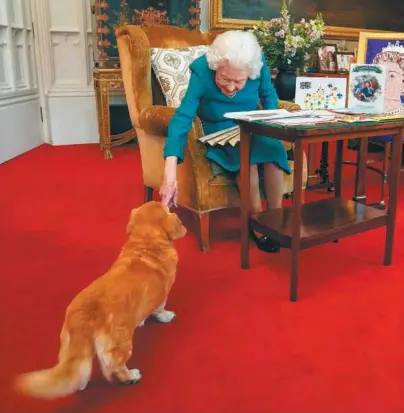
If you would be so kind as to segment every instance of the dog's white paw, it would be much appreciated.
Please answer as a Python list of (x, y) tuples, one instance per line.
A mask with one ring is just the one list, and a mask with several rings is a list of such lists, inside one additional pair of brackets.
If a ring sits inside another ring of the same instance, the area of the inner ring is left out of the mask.
[(132, 385), (137, 383), (141, 380), (142, 376), (139, 370), (137, 369), (132, 369), (128, 371), (132, 377), (131, 379), (126, 379), (122, 381), (122, 384), (128, 385)]
[(142, 376), (139, 370), (137, 369), (131, 369), (130, 371), (133, 377), (133, 381), (136, 382), (140, 381), (142, 377)]
[(161, 323), (168, 323), (172, 321), (176, 316), (176, 314), (172, 311), (164, 310), (164, 311), (154, 314), (155, 319)]
[(141, 322), (137, 324), (137, 327), (143, 327), (145, 324), (145, 320), (141, 321)]

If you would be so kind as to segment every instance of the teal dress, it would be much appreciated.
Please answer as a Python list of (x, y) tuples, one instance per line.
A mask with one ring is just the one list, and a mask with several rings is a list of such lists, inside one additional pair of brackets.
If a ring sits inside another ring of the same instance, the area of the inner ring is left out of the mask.
[[(278, 105), (278, 97), (271, 81), (269, 70), (264, 58), (260, 77), (254, 80), (248, 79), (244, 88), (231, 98), (222, 93), (215, 83), (215, 72), (209, 68), (206, 56), (201, 56), (190, 65), (191, 75), (187, 91), (180, 105), (171, 119), (168, 128), (168, 133), (164, 150), (164, 158), (171, 156), (176, 156), (180, 164), (184, 158), (184, 149), (188, 134), (191, 129), (194, 117), (198, 116), (202, 122), (204, 133), (208, 134), (235, 126), (234, 121), (224, 118), (224, 113), (231, 112), (257, 110), (260, 100), (264, 109), (276, 109)], [(276, 139), (253, 135), (251, 146), (251, 164), (274, 163), (288, 174), (291, 173), (287, 157), (287, 152), (282, 142)], [(229, 172), (237, 172), (240, 168), (240, 154), (239, 145), (207, 146), (207, 158), (216, 163)]]

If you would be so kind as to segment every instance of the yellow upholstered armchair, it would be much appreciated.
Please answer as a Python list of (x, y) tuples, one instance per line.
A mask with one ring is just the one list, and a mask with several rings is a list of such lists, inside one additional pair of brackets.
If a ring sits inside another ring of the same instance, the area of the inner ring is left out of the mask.
[[(127, 24), (117, 29), (116, 33), (126, 97), (132, 123), (136, 130), (141, 156), (146, 201), (151, 199), (154, 191), (158, 190), (163, 182), (164, 170), (163, 150), (169, 121), (176, 109), (165, 105), (165, 101), (156, 79), (151, 71), (151, 48), (179, 48), (211, 44), (215, 36), (215, 33), (205, 33), (169, 26), (140, 27)], [(231, 176), (215, 174), (209, 161), (205, 157), (205, 147), (197, 141), (203, 134), (202, 126), (199, 119), (195, 117), (192, 129), (189, 133), (184, 162), (178, 166), (179, 205), (195, 212), (199, 218), (200, 230), (200, 246), (203, 251), (210, 250), (209, 223), (209, 215), (212, 211), (239, 206), (239, 194), (236, 180)], [(284, 193), (291, 194), (293, 187), (293, 177), (285, 174)], [(279, 105), (289, 110), (300, 109), (296, 104), (283, 102)], [(305, 165), (304, 182), (307, 176), (307, 169)], [(287, 150), (294, 150), (290, 145)], [(292, 169), (294, 161), (290, 161)]]

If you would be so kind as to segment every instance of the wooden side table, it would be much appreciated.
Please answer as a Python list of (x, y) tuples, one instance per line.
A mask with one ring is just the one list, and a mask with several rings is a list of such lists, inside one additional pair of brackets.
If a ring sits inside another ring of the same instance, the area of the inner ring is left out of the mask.
[[(399, 121), (360, 122), (353, 124), (334, 123), (317, 125), (282, 126), (260, 122), (235, 121), (241, 126), (240, 158), (241, 156), (240, 186), (241, 208), (241, 268), (249, 269), (249, 244), (250, 228), (259, 232), (279, 242), (283, 247), (291, 249), (290, 300), (296, 302), (298, 293), (298, 272), (300, 251), (309, 248), (373, 229), (386, 226), (384, 265), (391, 265), (394, 239), (401, 159), (404, 134), (404, 118)], [(393, 135), (393, 141), (388, 210), (384, 211), (341, 197), (342, 161), (344, 140), (356, 138), (363, 140), (366, 145), (368, 136), (382, 136)], [(295, 143), (294, 158), (295, 163), (294, 174), (294, 193), (292, 206), (268, 211), (250, 216), (250, 153), (251, 134), (271, 137), (284, 141)], [(303, 172), (303, 145), (324, 142), (337, 142), (337, 158), (335, 176), (335, 197), (320, 200), (302, 205), (301, 199)]]
[(123, 88), (123, 81), (121, 71), (119, 68), (96, 68), (93, 73), (95, 93), (96, 97), (98, 125), (100, 146), (101, 151), (103, 151), (105, 159), (112, 159), (113, 157), (111, 149), (114, 146), (118, 146), (127, 143), (136, 137), (136, 133), (134, 129), (129, 130), (121, 134), (111, 135), (110, 122), (110, 91), (113, 89)]

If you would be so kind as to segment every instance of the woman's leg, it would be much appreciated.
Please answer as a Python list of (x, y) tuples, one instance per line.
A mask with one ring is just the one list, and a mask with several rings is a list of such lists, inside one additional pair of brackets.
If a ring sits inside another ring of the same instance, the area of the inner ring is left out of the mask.
[[(259, 175), (257, 165), (251, 165), (250, 174), (250, 213), (257, 213), (262, 212), (262, 206), (260, 190), (259, 179)], [(279, 245), (267, 237), (259, 233), (254, 231), (253, 233), (256, 244), (258, 248), (266, 252), (279, 252)]]
[(276, 165), (272, 163), (266, 163), (264, 166), (264, 181), (265, 193), (267, 201), (267, 209), (276, 209), (282, 207), (283, 191), (283, 177), (284, 171)]
[[(257, 165), (251, 165), (250, 170), (250, 213), (258, 213), (262, 212), (262, 203), (260, 191), (259, 178), (258, 170)], [(240, 188), (240, 175), (237, 175), (237, 181)]]
[(250, 172), (250, 207), (251, 213), (258, 213), (262, 212), (262, 203), (260, 191), (259, 178), (258, 170), (257, 165), (251, 165)]

